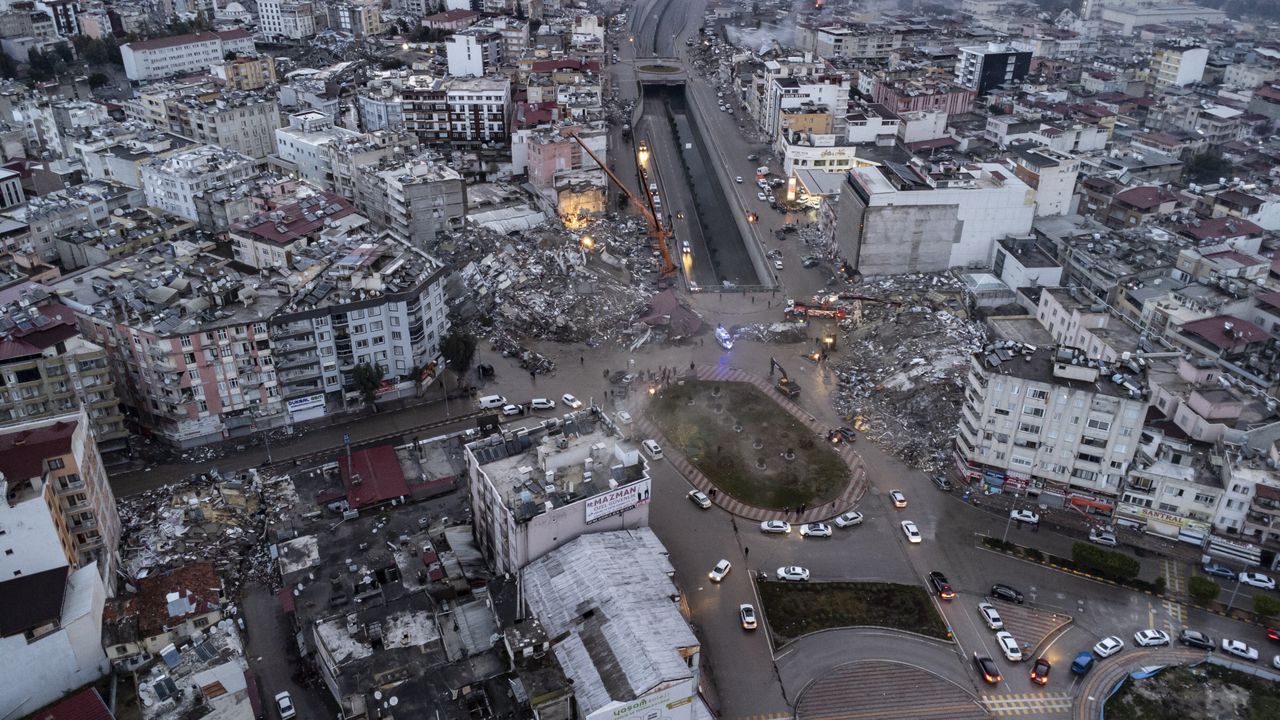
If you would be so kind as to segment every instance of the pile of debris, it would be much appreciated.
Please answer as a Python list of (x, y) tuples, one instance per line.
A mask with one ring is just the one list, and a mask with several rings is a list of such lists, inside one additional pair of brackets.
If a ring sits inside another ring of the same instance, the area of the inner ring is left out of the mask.
[(839, 376), (840, 389), (835, 400), (835, 409), (869, 439), (878, 442), (904, 461), (927, 472), (938, 472), (946, 461), (948, 443), (958, 423), (969, 357), (987, 342), (985, 326), (966, 317), (960, 283), (950, 275), (924, 275), (916, 274), (866, 280), (853, 289), (868, 299), (857, 301), (856, 320), (842, 339), (842, 350), (832, 364)]

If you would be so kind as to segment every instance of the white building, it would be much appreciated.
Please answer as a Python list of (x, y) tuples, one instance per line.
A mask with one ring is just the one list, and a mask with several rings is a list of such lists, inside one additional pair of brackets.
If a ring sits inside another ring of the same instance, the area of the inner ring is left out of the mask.
[(1209, 56), (1209, 50), (1204, 47), (1183, 45), (1172, 43), (1156, 44), (1153, 50), (1149, 68), (1153, 85), (1158, 89), (1164, 89), (1172, 87), (1183, 87), (1202, 80)]
[(1055, 495), (1082, 508), (1111, 512), (1137, 448), (1145, 418), (1145, 378), (1122, 367), (1115, 370), (1124, 378), (1121, 384), (1081, 361), (1085, 353), (1069, 347), (1032, 349), (1019, 343), (1010, 343), (972, 357), (956, 444), (956, 462), (967, 478), (1017, 493)]
[(502, 61), (502, 37), (496, 33), (482, 30), (464, 30), (454, 34), (446, 40), (446, 49), (449, 75), (455, 77), (482, 77), (497, 70)]
[(405, 160), (399, 154), (379, 164), (360, 168), (355, 180), (357, 206), (375, 226), (388, 230), (398, 240), (428, 250), (434, 247), (440, 233), (460, 227), (466, 212), (466, 186), (459, 172), (449, 167), (438, 157), (426, 154)]
[(825, 107), (833, 115), (833, 130), (837, 135), (844, 131), (845, 114), (841, 109), (848, 107), (850, 84), (848, 77), (803, 77), (783, 76), (773, 78), (766, 91), (765, 106), (762, 110), (761, 125), (767, 136), (773, 139), (780, 130), (784, 111), (798, 110), (807, 105)]
[(1079, 168), (1078, 159), (1046, 147), (1021, 145), (1013, 147), (1013, 154), (1007, 161), (1016, 176), (1036, 191), (1036, 216), (1047, 216), (1064, 215), (1072, 211), (1072, 205)]
[(255, 163), (251, 158), (232, 151), (212, 146), (204, 145), (160, 159), (154, 160), (142, 166), (140, 173), (147, 204), (178, 216), (195, 221), (200, 220), (196, 199), (198, 195), (206, 191), (247, 179), (256, 173)]
[(210, 66), (223, 60), (228, 52), (254, 53), (256, 49), (250, 32), (240, 29), (224, 31), (199, 33), (158, 38), (127, 43), (120, 48), (126, 75), (131, 81), (138, 82), (185, 74), (207, 72)]
[(258, 5), (260, 30), (266, 37), (301, 40), (316, 36), (315, 10), (312, 3), (298, 0), (259, 0)]
[(332, 142), (359, 137), (359, 133), (335, 126), (332, 117), (320, 111), (312, 110), (289, 115), (289, 125), (275, 130), (277, 156), (286, 170), (294, 172), (300, 177), (321, 188), (328, 190), (334, 189), (330, 152), (327, 147)]
[(550, 435), (541, 424), (472, 443), (466, 447), (474, 531), (479, 547), (498, 573), (514, 572), (584, 534), (648, 527), (650, 479), (638, 449), (621, 444), (589, 410), (565, 415), (562, 434)]

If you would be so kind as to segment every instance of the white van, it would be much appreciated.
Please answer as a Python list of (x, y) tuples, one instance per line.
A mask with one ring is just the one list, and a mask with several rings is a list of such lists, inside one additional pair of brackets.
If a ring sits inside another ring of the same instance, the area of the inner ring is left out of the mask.
[(480, 409), (489, 409), (500, 408), (508, 403), (505, 397), (500, 395), (481, 396), (478, 400), (478, 405)]
[(642, 446), (644, 450), (653, 460), (663, 459), (663, 453), (661, 448), (653, 439), (647, 439), (642, 442)]

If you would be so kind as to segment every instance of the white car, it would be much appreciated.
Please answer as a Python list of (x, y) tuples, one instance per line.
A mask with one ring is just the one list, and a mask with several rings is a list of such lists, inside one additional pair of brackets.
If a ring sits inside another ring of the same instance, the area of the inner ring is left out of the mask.
[(1273, 659), (1272, 664), (1273, 668), (1280, 669), (1280, 655), (1276, 655)]
[(832, 533), (832, 526), (819, 522), (801, 525), (799, 532), (802, 537), (818, 537), (820, 538), (831, 537)]
[(735, 178), (735, 182), (739, 184), (743, 184), (744, 180), (742, 176), (736, 176)]
[(860, 512), (850, 511), (840, 515), (833, 520), (834, 525), (841, 528), (854, 526), (862, 524), (864, 518)]
[(907, 507), (908, 504), (904, 494), (898, 490), (891, 490), (889, 495), (894, 507), (899, 509)]
[(545, 410), (554, 409), (556, 405), (554, 400), (545, 398), (533, 398), (530, 402), (530, 408), (537, 410)]
[(780, 271), (784, 269), (783, 267), (783, 263), (781, 259), (776, 259), (772, 262), (775, 269)]
[(986, 602), (981, 602), (978, 606), (978, 611), (990, 630), (1001, 630), (1004, 626), (998, 611), (994, 606)]
[(1221, 642), (1221, 647), (1224, 653), (1252, 662), (1256, 662), (1259, 656), (1258, 650), (1249, 646), (1245, 642), (1237, 640), (1230, 640), (1224, 638)]
[(749, 630), (753, 630), (757, 628), (757, 620), (754, 608), (749, 604), (740, 604), (740, 618), (743, 629)]
[(567, 393), (562, 396), (561, 401), (568, 407), (575, 410), (582, 407), (584, 404), (573, 395)]
[(616, 414), (616, 418), (619, 423), (624, 425), (632, 423), (632, 416), (626, 411), (620, 411)]
[(687, 495), (691, 502), (703, 509), (711, 509), (712, 503), (708, 496), (700, 491), (695, 489), (689, 492)]
[(799, 566), (785, 566), (777, 569), (776, 574), (777, 580), (784, 581), (806, 582), (809, 580), (810, 574), (807, 569)]
[(767, 197), (767, 195), (763, 192), (758, 192), (757, 194), (758, 200), (762, 201), (762, 202), (766, 201)]
[(996, 638), (1006, 659), (1012, 662), (1018, 662), (1022, 660), (1022, 651), (1017, 641), (1010, 632), (1002, 630), (996, 634)]
[(722, 559), (714, 566), (713, 570), (708, 574), (711, 581), (717, 583), (723, 580), (723, 578), (731, 571), (731, 563), (726, 559)]
[(521, 414), (521, 409), (519, 406), (512, 404), (507, 404), (502, 407), (501, 411), (503, 416), (517, 416)]
[(1263, 589), (1272, 590), (1276, 589), (1276, 581), (1266, 575), (1259, 573), (1241, 572), (1237, 578), (1240, 583)]
[(274, 697), (280, 714), (281, 720), (289, 720), (296, 716), (296, 710), (293, 704), (289, 693), (287, 691), (279, 693)]
[(683, 254), (691, 254), (692, 252), (691, 246), (688, 240), (681, 240), (681, 249)]
[(1116, 547), (1118, 544), (1115, 534), (1108, 530), (1099, 530), (1095, 529), (1090, 531), (1089, 540), (1097, 544), (1108, 547)]
[(912, 521), (902, 521), (901, 524), (902, 529), (907, 538), (909, 543), (922, 543), (922, 536), (917, 527)]
[(1010, 510), (1010, 518), (1015, 521), (1024, 522), (1034, 524), (1038, 524), (1040, 518), (1039, 518), (1038, 514), (1028, 510)]
[(1169, 635), (1162, 631), (1154, 629), (1145, 629), (1135, 633), (1134, 638), (1135, 644), (1140, 647), (1152, 647), (1165, 646), (1169, 645), (1171, 641)]
[(760, 527), (761, 532), (768, 534), (789, 534), (791, 531), (791, 526), (788, 522), (780, 520), (769, 520), (761, 522)]
[(1124, 647), (1123, 641), (1117, 636), (1108, 636), (1099, 641), (1093, 648), (1094, 654), (1100, 659), (1109, 657), (1121, 651)]

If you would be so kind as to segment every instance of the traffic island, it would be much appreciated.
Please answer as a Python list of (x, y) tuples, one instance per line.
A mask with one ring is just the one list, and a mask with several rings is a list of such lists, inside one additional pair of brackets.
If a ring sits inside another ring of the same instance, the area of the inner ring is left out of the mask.
[(804, 506), (814, 508), (833, 501), (849, 486), (850, 468), (843, 458), (812, 430), (754, 385), (740, 382), (708, 381), (690, 381), (666, 387), (649, 402), (646, 413), (670, 445), (676, 449), (719, 491), (753, 507), (779, 510)]
[(837, 582), (791, 583), (765, 580), (757, 584), (764, 615), (775, 647), (812, 633), (836, 628), (857, 627), (873, 627), (895, 629), (949, 641), (946, 624), (937, 611), (928, 592), (920, 586), (869, 582)]
[(1206, 662), (1194, 667), (1175, 667), (1140, 679), (1126, 678), (1124, 686), (1105, 702), (1106, 720), (1181, 720), (1185, 718), (1280, 718), (1280, 689), (1274, 681)]

